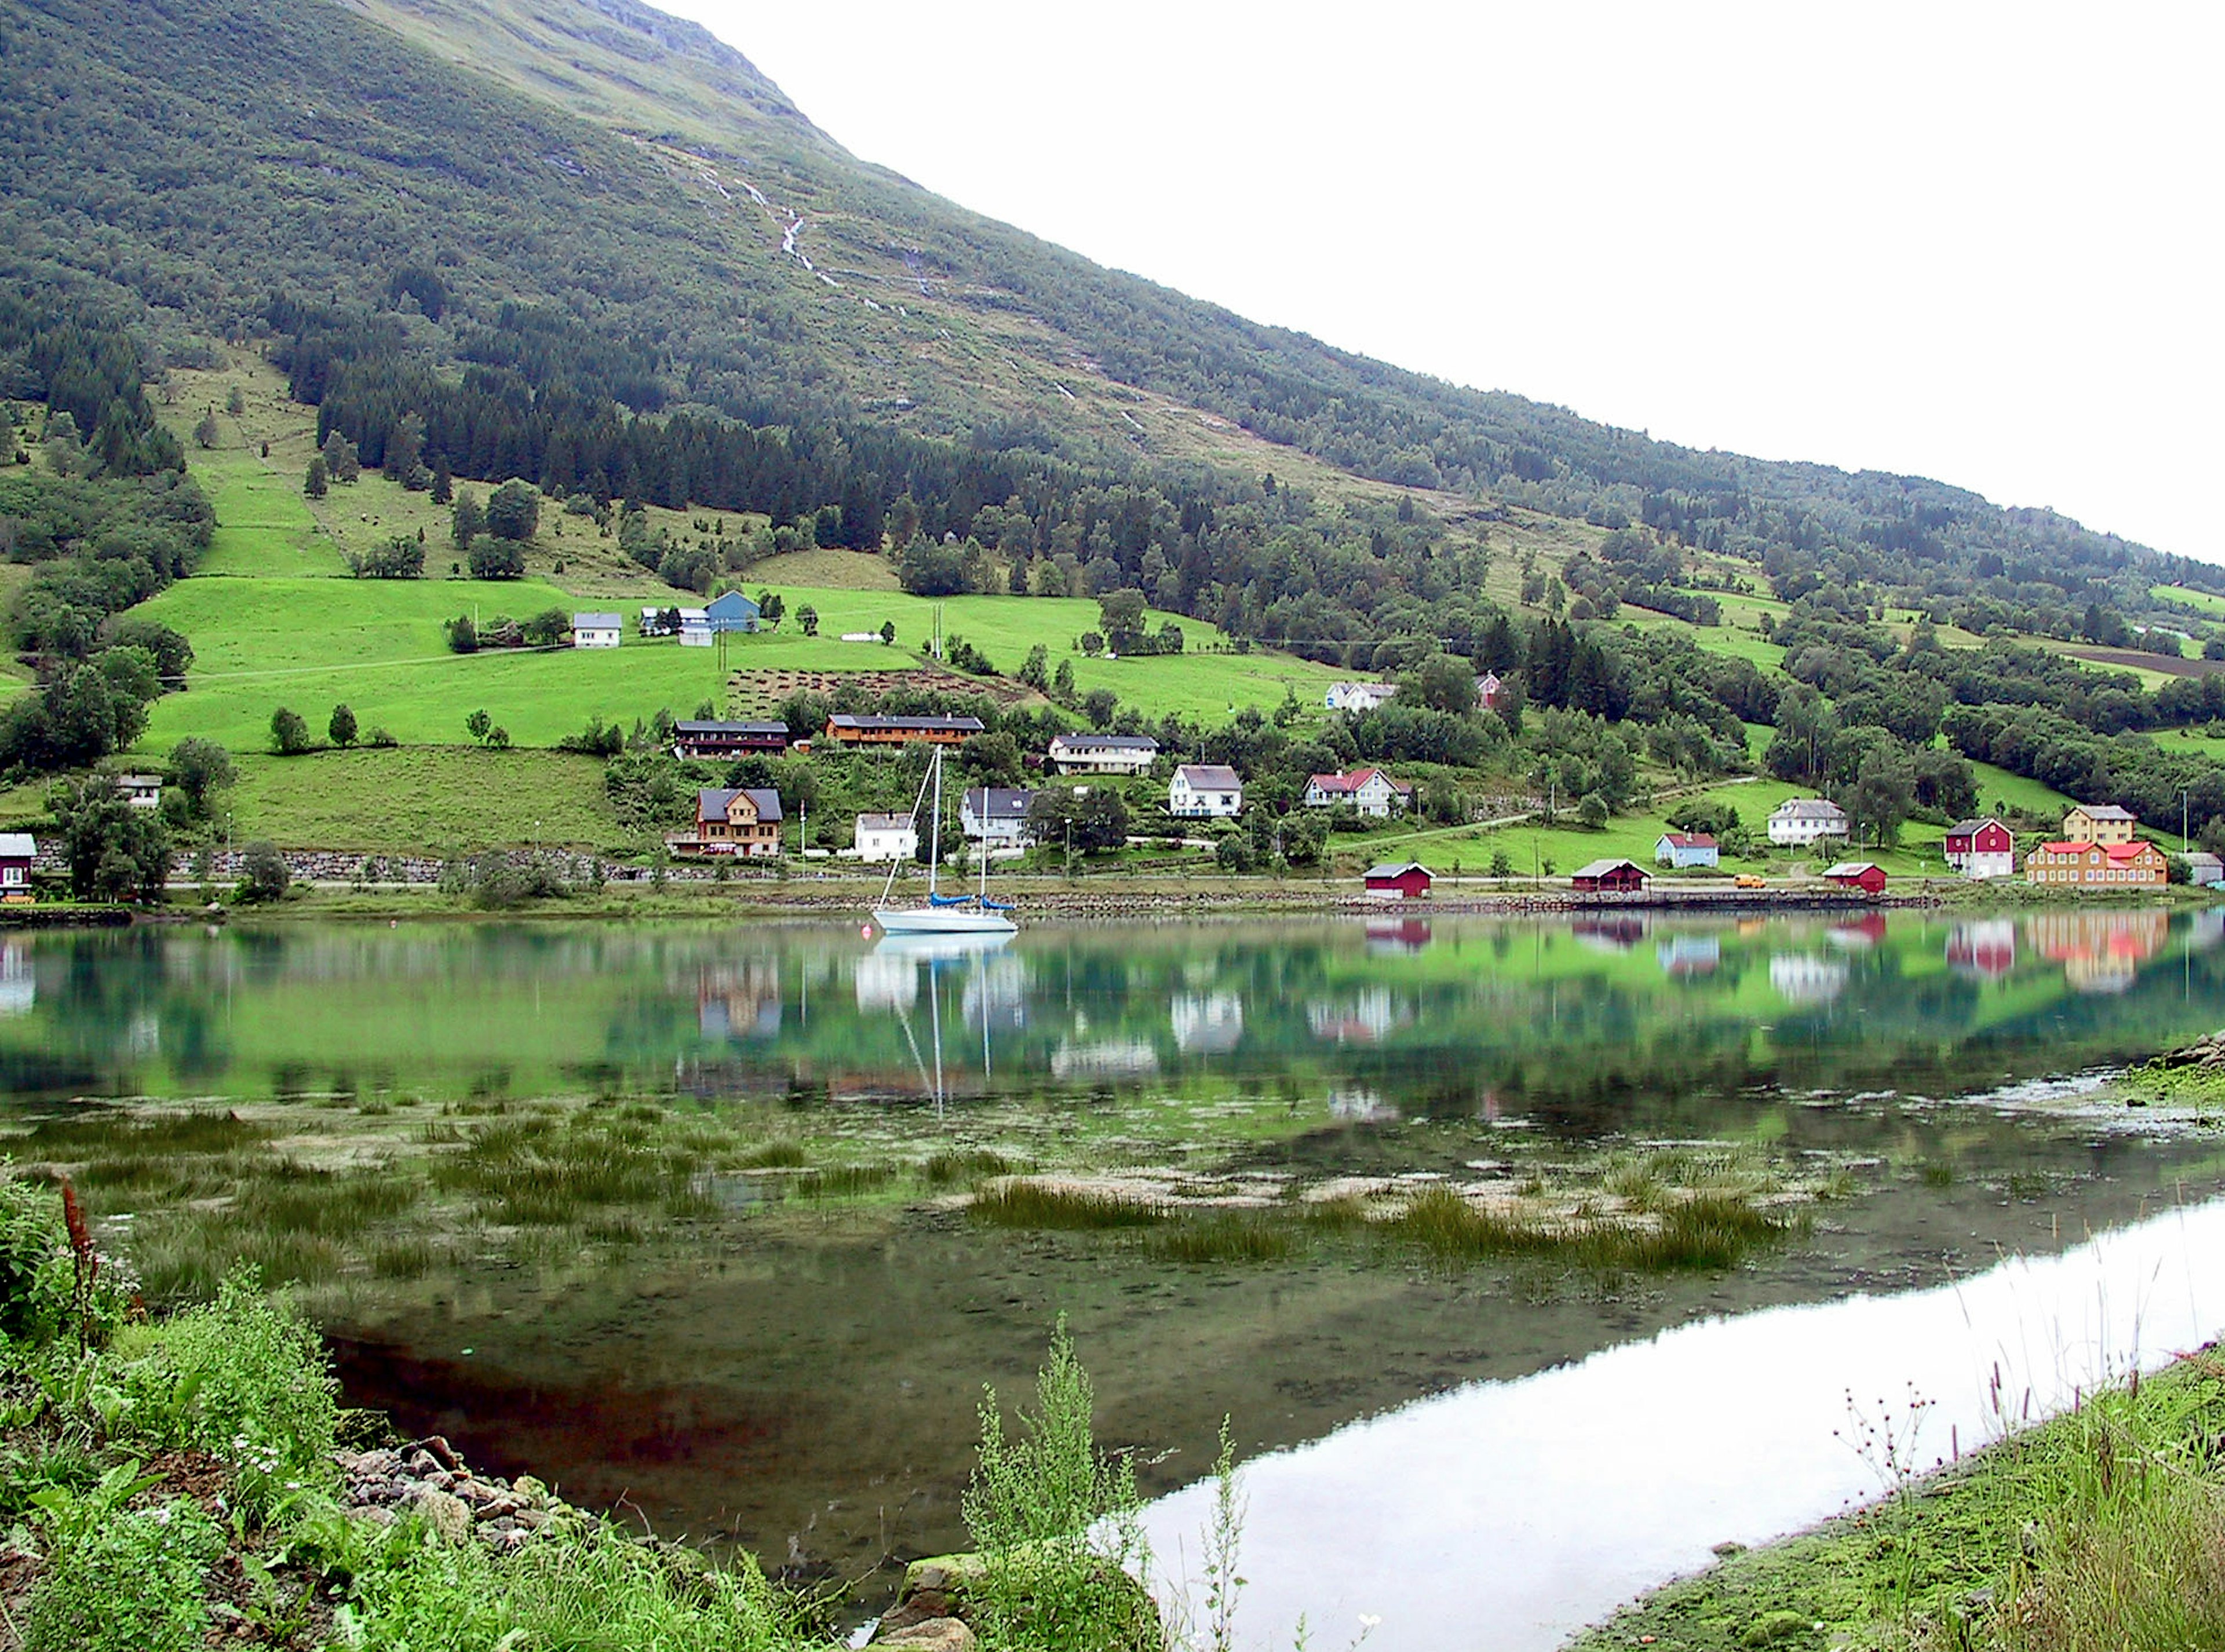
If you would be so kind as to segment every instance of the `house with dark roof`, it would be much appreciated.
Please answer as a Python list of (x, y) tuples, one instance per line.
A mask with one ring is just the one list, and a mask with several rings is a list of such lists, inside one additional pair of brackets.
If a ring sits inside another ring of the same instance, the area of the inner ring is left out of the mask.
[(1026, 826), (1034, 793), (1026, 789), (989, 787), (967, 788), (961, 794), (960, 817), (962, 833), (967, 841), (985, 845), (990, 851), (1024, 849), (1031, 840)]
[(1642, 893), (1650, 881), (1650, 874), (1626, 858), (1601, 858), (1576, 870), (1571, 878), (1572, 888), (1580, 893)]
[(2130, 843), (2139, 822), (2136, 815), (2120, 807), (2107, 805), (2076, 805), (2064, 814), (2062, 838), (2064, 841), (2108, 844)]
[(682, 759), (715, 761), (748, 754), (780, 754), (786, 750), (789, 743), (788, 726), (782, 721), (734, 721), (686, 719), (675, 723), (675, 756)]
[(954, 746), (986, 730), (980, 719), (968, 716), (877, 716), (836, 714), (830, 717), (825, 731), (828, 738), (844, 746), (891, 745), (922, 743)]
[(2015, 869), (2014, 837), (2001, 821), (1991, 817), (1959, 820), (1947, 827), (1943, 847), (1943, 858), (1949, 867), (1968, 880), (1984, 880), (2013, 875)]
[(22, 903), (32, 901), (31, 872), (38, 852), (34, 837), (29, 833), (0, 832), (0, 902)]
[(1850, 821), (1842, 808), (1827, 799), (1788, 799), (1768, 816), (1767, 834), (1772, 845), (1805, 846), (1830, 837), (1844, 838), (1850, 835)]
[(668, 847), (676, 855), (758, 858), (774, 858), (781, 853), (782, 804), (777, 791), (771, 788), (704, 788), (699, 791), (698, 813), (693, 829), (667, 835)]

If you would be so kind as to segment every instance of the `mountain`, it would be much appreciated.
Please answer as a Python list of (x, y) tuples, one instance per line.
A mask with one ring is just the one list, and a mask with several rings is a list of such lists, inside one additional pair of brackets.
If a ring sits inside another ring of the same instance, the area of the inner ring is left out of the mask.
[(1333, 481), (1334, 474), (1417, 491), (1442, 516), (1481, 518), (1508, 506), (1651, 529), (1696, 551), (1912, 598), (1992, 594), (2025, 611), (2137, 604), (2156, 579), (2225, 585), (2225, 577), (2039, 511), (2006, 511), (1939, 482), (1686, 450), (1513, 396), (1474, 392), (1373, 362), (1107, 269), (968, 212), (846, 153), (745, 58), (698, 28), (625, 0), (7, 0), (0, 5), (0, 269), (20, 285), (124, 313), (171, 359), (190, 359), (199, 341), (320, 331), (347, 360), (382, 353), (451, 384), (471, 376), (514, 400), (566, 392), (632, 414), (693, 408), (764, 427), (859, 425), (1049, 458), (1116, 476), (1187, 464)]

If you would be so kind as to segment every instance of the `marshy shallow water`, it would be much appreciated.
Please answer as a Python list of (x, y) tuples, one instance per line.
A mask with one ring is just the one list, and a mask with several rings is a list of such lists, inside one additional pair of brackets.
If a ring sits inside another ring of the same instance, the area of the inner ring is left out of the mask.
[[(1347, 1473), (1372, 1478), (1382, 1533), (1303, 1553), (1293, 1576), (1378, 1586), (1448, 1567), (1496, 1576), (1522, 1555), (1448, 1513), (1424, 1543), (1391, 1513), (1446, 1506), (1422, 1464), (1549, 1516), (1560, 1484), (1478, 1425), (1472, 1451), (1377, 1452), (1406, 1417), (1484, 1415), (1487, 1396), (1531, 1388), (1778, 1308), (1917, 1292), (2218, 1193), (2225, 1165), (2213, 1136), (2089, 1111), (2048, 1079), (2119, 1066), (2225, 1023), (2225, 920), (2125, 908), (1971, 918), (1916, 913), (1715, 924), (1406, 920), (1035, 929), (988, 954), (891, 950), (837, 928), (428, 925), (36, 934), (0, 943), (0, 1073), (17, 1158), (72, 1166), (161, 1288), (194, 1289), (234, 1254), (302, 1277), (354, 1397), (447, 1434), (495, 1470), (541, 1472), (581, 1501), (633, 1506), (661, 1529), (738, 1541), (809, 1578), (954, 1546), (981, 1382), (1019, 1391), (1062, 1310), (1100, 1388), (1101, 1434), (1138, 1452), (1146, 1491), (1171, 1493), (1204, 1472), (1223, 1412), (1247, 1456), (1275, 1451), (1253, 1483), (1254, 1576), (1283, 1575), (1289, 1528)], [(1533, 1255), (1463, 1261), (1312, 1227), (1241, 1258), (1195, 1262), (1144, 1231), (991, 1225), (961, 1208), (973, 1180), (1005, 1169), (1145, 1170), (1192, 1187), (1582, 1185), (1680, 1142), (1830, 1196), (1734, 1267), (1634, 1269)], [(1461, 1638), (1480, 1645), (1543, 1645), (1572, 1607), (1457, 1611)], [(1678, 1542), (1762, 1536), (1778, 1506), (1734, 1492)], [(1334, 1611), (1385, 1611), (1384, 1636), (1444, 1637), (1323, 1580), (1315, 1629), (1341, 1644)], [(1634, 1507), (1616, 1593), (1673, 1565)], [(1718, 1395), (1768, 1379), (1722, 1339)], [(1797, 1516), (1825, 1511), (1845, 1487), (1802, 1471)], [(1261, 1584), (1263, 1613), (1290, 1604), (1281, 1583)], [(1895, 1331), (1859, 1350), (1892, 1365)], [(1632, 1484), (1658, 1467), (1638, 1436)]]

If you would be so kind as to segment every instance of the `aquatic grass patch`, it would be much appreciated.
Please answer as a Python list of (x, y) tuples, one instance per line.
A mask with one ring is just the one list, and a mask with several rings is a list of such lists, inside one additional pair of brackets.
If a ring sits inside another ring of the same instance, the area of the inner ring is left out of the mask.
[(929, 1155), (920, 1166), (919, 1177), (930, 1187), (942, 1187), (960, 1184), (972, 1185), (986, 1180), (1022, 1174), (1031, 1167), (1026, 1162), (991, 1149), (943, 1149)]
[(386, 1167), (342, 1174), (285, 1159), (242, 1186), (232, 1207), (238, 1220), (272, 1231), (341, 1239), (352, 1237), (371, 1224), (396, 1218), (417, 1202), (421, 1190), (415, 1182)]
[(1068, 1187), (1019, 1178), (986, 1187), (978, 1192), (967, 1209), (974, 1218), (992, 1225), (1013, 1228), (1079, 1231), (1147, 1227), (1165, 1218), (1163, 1207), (1100, 1191)]
[(1298, 1250), (1301, 1227), (1279, 1212), (1265, 1210), (1242, 1210), (1172, 1218), (1144, 1237), (1145, 1252), (1160, 1260), (1187, 1264), (1276, 1262), (1288, 1258)]
[(895, 1181), (897, 1173), (896, 1166), (885, 1162), (839, 1166), (810, 1172), (795, 1179), (791, 1186), (794, 1195), (802, 1199), (820, 1199), (860, 1197), (883, 1190)]
[(1450, 1264), (1514, 1256), (1549, 1257), (1594, 1269), (1652, 1271), (1723, 1269), (1735, 1266), (1759, 1244), (1772, 1242), (1797, 1231), (1797, 1218), (1734, 1194), (1702, 1193), (1662, 1204), (1657, 1211), (1626, 1217), (1579, 1202), (1570, 1210), (1537, 1210), (1479, 1203), (1448, 1187), (1431, 1187), (1411, 1197), (1404, 1208), (1379, 1223), (1379, 1231)]
[(807, 1152), (802, 1143), (791, 1138), (779, 1138), (759, 1143), (745, 1149), (732, 1158), (731, 1162), (735, 1168), (800, 1168), (807, 1162)]

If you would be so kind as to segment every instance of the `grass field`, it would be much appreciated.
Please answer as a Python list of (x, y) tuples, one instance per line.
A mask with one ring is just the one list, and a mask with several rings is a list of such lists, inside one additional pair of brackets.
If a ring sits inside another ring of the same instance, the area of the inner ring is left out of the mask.
[(493, 752), (470, 747), (426, 747), (368, 750), (329, 750), (289, 758), (256, 754), (238, 758), (238, 782), (223, 801), (235, 843), (268, 836), (286, 847), (315, 847), (379, 853), (477, 850), (523, 843), (605, 849), (628, 848), (602, 788), (600, 759), (571, 754), (527, 750)]

